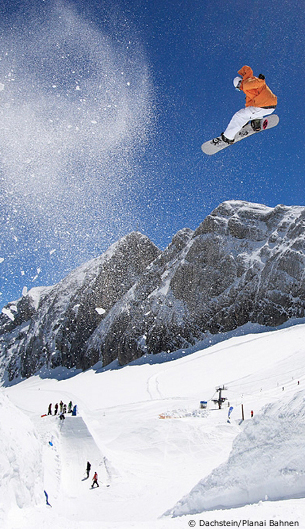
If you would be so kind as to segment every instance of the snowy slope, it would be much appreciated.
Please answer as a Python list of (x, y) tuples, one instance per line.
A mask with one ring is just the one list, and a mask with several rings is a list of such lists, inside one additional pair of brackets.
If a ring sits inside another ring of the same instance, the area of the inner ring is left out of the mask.
[[(305, 366), (304, 323), (287, 329), (235, 338), (170, 362), (156, 363), (156, 357), (121, 368), (98, 373), (92, 370), (62, 381), (33, 377), (13, 387), (1, 390), (0, 424), (10, 424), (13, 428), (2, 427), (3, 459), (10, 462), (10, 450), (13, 440), (18, 448), (19, 457), (12, 466), (6, 463), (5, 483), (0, 482), (2, 496), (5, 487), (20, 486), (18, 499), (13, 494), (2, 508), (5, 529), (47, 528), (158, 529), (187, 527), (189, 523), (248, 520), (253, 521), (293, 521), (305, 528), (304, 398)], [(57, 417), (40, 417), (47, 411), (48, 403), (61, 401), (77, 403), (80, 413), (78, 417), (69, 417), (61, 424)], [(228, 406), (218, 411), (210, 399), (215, 395), (215, 387), (224, 384), (229, 388), (225, 394), (233, 408), (231, 423), (227, 422)], [(92, 462), (92, 472), (98, 470), (101, 488), (90, 491), (91, 481), (84, 478), (87, 459)], [(200, 400), (208, 400), (208, 410), (199, 410)], [(44, 488), (49, 493), (50, 508), (45, 503)], [(240, 424), (242, 403), (246, 420)], [(38, 457), (31, 456), (31, 446)]]
[(62, 476), (62, 485), (63, 493), (68, 496), (78, 494), (82, 495), (82, 483), (78, 477), (83, 476), (82, 481), (86, 481), (87, 477), (84, 472), (86, 465), (87, 455), (90, 454), (90, 461), (93, 469), (98, 471), (99, 478), (105, 482), (107, 479), (107, 472), (103, 457), (85, 423), (81, 417), (74, 417), (68, 416), (60, 426), (61, 430), (62, 458), (65, 470)]
[(237, 436), (230, 455), (228, 461), (212, 472), (207, 478), (202, 481), (168, 513), (177, 516), (184, 514), (197, 513), (207, 510), (230, 508), (266, 500), (277, 500), (292, 498), (305, 497), (305, 454), (302, 446), (305, 435), (305, 392), (303, 391), (280, 403), (274, 403), (266, 406), (263, 412), (246, 425), (242, 433)]
[(39, 503), (41, 499), (41, 492), (43, 484), (42, 447), (37, 434), (33, 425), (29, 418), (14, 406), (10, 400), (1, 391), (0, 396), (0, 437), (1, 441), (0, 462), (0, 526), (3, 527), (3, 522), (9, 510), (24, 509), (26, 506)]

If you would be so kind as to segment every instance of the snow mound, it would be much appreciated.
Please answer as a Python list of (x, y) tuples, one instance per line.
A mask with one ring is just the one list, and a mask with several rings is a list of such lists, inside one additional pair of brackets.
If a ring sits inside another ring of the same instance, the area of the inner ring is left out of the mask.
[(17, 508), (21, 509), (30, 505), (41, 503), (43, 500), (43, 478), (41, 445), (35, 430), (29, 418), (12, 404), (8, 398), (4, 394), (0, 392), (0, 437), (1, 441), (0, 462), (0, 522), (3, 521), (7, 513), (12, 509)]
[(260, 414), (246, 424), (242, 433), (238, 435), (234, 443), (228, 461), (217, 468), (208, 476), (200, 482), (166, 514), (174, 517), (189, 514), (194, 514), (209, 510), (234, 508), (266, 500), (280, 500), (305, 497), (305, 457), (304, 448), (305, 426), (305, 392), (298, 392), (290, 401), (267, 405)]

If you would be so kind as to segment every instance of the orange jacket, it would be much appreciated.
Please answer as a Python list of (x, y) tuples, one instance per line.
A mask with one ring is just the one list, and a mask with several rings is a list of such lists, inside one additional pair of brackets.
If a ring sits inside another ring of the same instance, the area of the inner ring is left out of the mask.
[(263, 108), (277, 105), (277, 98), (266, 84), (265, 80), (253, 76), (253, 70), (249, 66), (245, 65), (237, 73), (242, 76), (243, 79), (240, 88), (246, 95), (246, 107), (251, 106)]

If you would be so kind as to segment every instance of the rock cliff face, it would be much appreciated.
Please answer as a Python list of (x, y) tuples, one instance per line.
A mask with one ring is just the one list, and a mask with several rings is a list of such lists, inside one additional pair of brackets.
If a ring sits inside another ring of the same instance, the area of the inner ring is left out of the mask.
[(132, 233), (119, 241), (100, 257), (75, 270), (54, 287), (34, 289), (14, 304), (8, 304), (0, 318), (1, 365), (7, 379), (29, 376), (44, 366), (55, 367), (60, 365), (85, 369), (102, 359), (105, 366), (116, 358), (123, 365), (147, 353), (170, 351), (193, 344), (204, 337), (206, 332), (215, 333), (231, 330), (248, 322), (253, 322), (276, 327), (292, 317), (305, 317), (305, 207), (278, 206), (274, 208), (238, 201), (224, 202), (214, 210), (194, 232), (188, 229), (182, 230), (175, 235), (170, 245), (162, 252), (146, 237), (138, 233)]
[(100, 358), (95, 352), (84, 354), (86, 342), (104, 317), (109, 311), (139, 279), (146, 268), (160, 253), (156, 246), (140, 233), (131, 233), (110, 247), (106, 253), (78, 268), (53, 287), (32, 289), (17, 302), (8, 305), (0, 317), (0, 346), (2, 353), (1, 364), (7, 364), (6, 373), (9, 380), (19, 376), (28, 377), (43, 366), (54, 367), (61, 366), (85, 369), (97, 362)]

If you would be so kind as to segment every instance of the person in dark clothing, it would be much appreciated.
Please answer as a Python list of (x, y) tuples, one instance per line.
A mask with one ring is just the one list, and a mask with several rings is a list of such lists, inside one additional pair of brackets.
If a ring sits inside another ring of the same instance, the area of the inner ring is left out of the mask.
[(91, 465), (89, 461), (88, 460), (86, 469), (87, 473), (87, 478), (89, 478), (90, 471), (91, 469)]
[(54, 415), (57, 415), (58, 411), (58, 402), (57, 404), (56, 402), (55, 407)]
[(52, 415), (52, 403), (50, 403), (48, 409), (48, 415)]
[(44, 492), (46, 500), (46, 504), (51, 507), (52, 507), (49, 502), (48, 499), (48, 495), (46, 491), (44, 489)]

